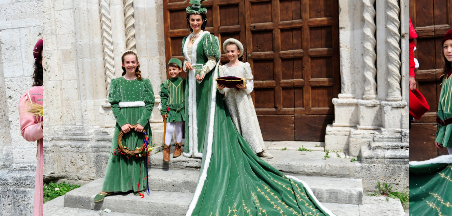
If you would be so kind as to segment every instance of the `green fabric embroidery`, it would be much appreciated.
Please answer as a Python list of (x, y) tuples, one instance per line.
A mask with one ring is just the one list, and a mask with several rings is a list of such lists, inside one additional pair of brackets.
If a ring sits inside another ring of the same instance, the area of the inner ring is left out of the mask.
[[(160, 94), (162, 107), (161, 111), (161, 115), (168, 114), (167, 122), (174, 122), (185, 121), (185, 87), (186, 83), (185, 79), (180, 77), (176, 78), (171, 78), (163, 82), (160, 87), (161, 89)], [(169, 108), (170, 112), (167, 111), (167, 107)]]
[[(445, 120), (452, 117), (452, 96), (451, 98), (452, 90), (452, 77), (446, 78), (448, 79), (443, 79), (441, 91), (439, 100), (438, 105), (438, 110), (437, 115), (441, 120)], [(435, 142), (440, 143), (445, 147), (452, 147), (452, 141), (451, 137), (452, 131), (452, 124), (445, 126), (439, 124), (437, 129)]]

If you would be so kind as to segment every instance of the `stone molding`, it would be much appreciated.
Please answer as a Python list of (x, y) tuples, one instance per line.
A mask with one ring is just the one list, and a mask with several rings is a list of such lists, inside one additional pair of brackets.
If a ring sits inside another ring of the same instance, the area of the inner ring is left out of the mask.
[(104, 63), (106, 79), (107, 89), (107, 94), (108, 96), (108, 91), (111, 81), (115, 76), (115, 67), (114, 52), (112, 32), (112, 26), (110, 10), (110, 0), (100, 0), (100, 11), (101, 21), (102, 35), (102, 39), (104, 58)]
[(400, 35), (399, 31), (400, 27), (400, 21), (399, 16), (400, 12), (399, 1), (397, 0), (387, 0), (388, 4), (387, 15), (388, 20), (386, 26), (389, 31), (389, 35), (387, 40), (388, 64), (389, 80), (388, 78), (389, 86), (388, 92), (386, 100), (391, 101), (398, 101), (402, 99), (401, 94), (401, 90), (400, 83), (401, 79), (400, 70), (401, 66), (400, 55), (401, 51), (400, 46)]
[(125, 21), (126, 39), (126, 44), (127, 50), (131, 50), (136, 51), (136, 47), (135, 28), (135, 20), (134, 15), (133, 0), (124, 0), (124, 17)]
[(364, 57), (365, 67), (364, 71), (365, 81), (365, 89), (363, 98), (367, 100), (371, 100), (376, 98), (376, 84), (375, 77), (377, 72), (375, 64), (376, 58), (377, 58), (375, 49), (376, 45), (375, 33), (376, 29), (375, 21), (374, 20), (376, 13), (374, 6), (375, 0), (363, 0), (364, 6), (364, 10), (363, 15), (365, 22), (363, 29), (364, 35), (364, 45), (365, 53)]

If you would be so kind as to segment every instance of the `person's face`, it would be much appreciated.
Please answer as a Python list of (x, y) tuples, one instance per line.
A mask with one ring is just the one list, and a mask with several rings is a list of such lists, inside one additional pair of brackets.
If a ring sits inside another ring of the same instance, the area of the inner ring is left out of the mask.
[(452, 39), (448, 39), (450, 40), (446, 40), (443, 45), (443, 51), (444, 55), (447, 60), (447, 61), (452, 62)]
[(128, 54), (124, 56), (124, 60), (123, 64), (122, 64), (124, 68), (125, 68), (127, 72), (135, 72), (136, 69), (139, 64), (135, 55), (133, 54)]
[(189, 20), (190, 26), (193, 30), (193, 31), (197, 32), (201, 30), (201, 25), (202, 27), (203, 21), (202, 16), (198, 14), (192, 14), (191, 16), (190, 14)]
[(226, 51), (228, 59), (231, 61), (237, 60), (239, 55), (240, 55), (240, 51), (237, 46), (236, 44), (228, 44), (230, 45), (226, 45)]
[(171, 78), (175, 78), (178, 77), (181, 71), (181, 69), (177, 67), (169, 66), (168, 67), (168, 72)]

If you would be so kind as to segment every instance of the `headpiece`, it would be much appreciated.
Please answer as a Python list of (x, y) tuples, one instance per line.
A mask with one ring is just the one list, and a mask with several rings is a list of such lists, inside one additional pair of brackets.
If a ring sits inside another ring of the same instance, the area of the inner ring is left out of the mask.
[(33, 51), (33, 55), (36, 62), (39, 62), (42, 58), (41, 54), (43, 49), (43, 40), (42, 38), (38, 40), (34, 47)]
[(230, 38), (225, 41), (224, 40), (223, 46), (223, 50), (226, 54), (226, 45), (232, 43), (236, 44), (240, 51), (240, 55), (238, 56), (239, 58), (243, 55), (244, 51), (244, 49), (242, 43), (236, 39), (232, 38)]
[(169, 62), (167, 63), (169, 64), (173, 63), (179, 66), (180, 69), (182, 67), (182, 63), (179, 59), (175, 58), (171, 58)]
[(452, 29), (448, 30), (447, 32), (444, 36), (442, 42), (442, 46), (446, 40), (452, 39)]
[(207, 8), (203, 5), (200, 3), (205, 0), (192, 0), (188, 3), (191, 3), (192, 5), (187, 7), (186, 10), (187, 14), (207, 14)]

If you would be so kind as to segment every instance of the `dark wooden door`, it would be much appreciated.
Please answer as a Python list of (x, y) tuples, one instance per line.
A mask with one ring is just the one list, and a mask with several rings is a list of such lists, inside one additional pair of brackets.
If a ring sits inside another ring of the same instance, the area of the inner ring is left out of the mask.
[[(281, 1), (273, 0), (213, 0), (202, 3), (208, 8), (208, 24), (206, 29), (220, 38), (221, 43), (228, 38), (232, 37), (241, 41), (245, 47), (244, 60), (250, 63), (253, 70), (255, 86), (252, 94), (261, 128), (265, 140), (298, 140), (323, 141), (326, 125), (333, 122), (333, 111), (332, 98), (337, 97), (340, 90), (339, 55), (338, 2), (333, 0), (310, 1), (306, 0), (285, 0)], [(185, 9), (189, 1), (165, 0), (164, 4), (166, 53), (167, 61), (172, 57), (184, 58), (181, 53), (181, 41), (184, 36), (189, 34), (185, 21)], [(223, 54), (222, 63), (226, 63), (227, 59)]]
[(410, 160), (426, 160), (444, 154), (448, 154), (446, 149), (438, 150), (434, 144), (436, 128), (436, 115), (439, 96), (441, 87), (439, 81), (442, 71), (443, 63), (443, 58), (441, 41), (447, 30), (451, 29), (452, 17), (452, 0), (410, 0), (410, 14), (412, 22), (417, 32), (418, 36), (416, 43), (417, 48), (415, 55), (419, 62), (420, 66), (416, 72), (416, 79), (418, 83), (418, 88), (426, 98), (431, 109), (421, 119), (414, 122), (410, 130)]

